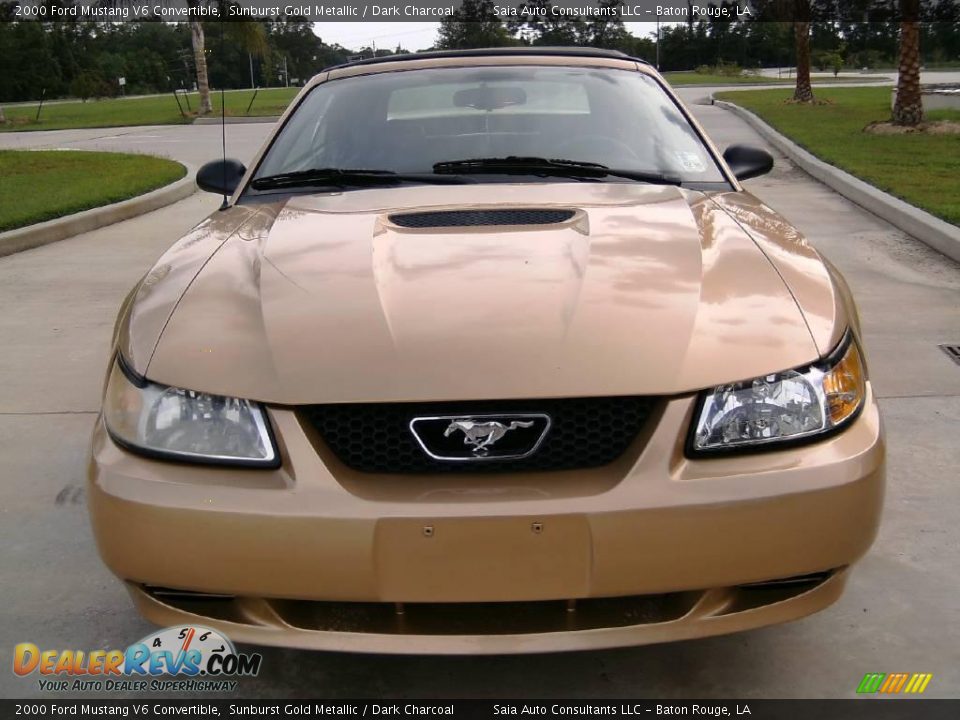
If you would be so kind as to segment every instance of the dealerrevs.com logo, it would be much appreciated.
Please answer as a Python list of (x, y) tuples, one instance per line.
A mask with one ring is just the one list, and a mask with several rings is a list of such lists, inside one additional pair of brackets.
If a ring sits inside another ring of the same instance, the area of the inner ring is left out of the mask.
[(238, 653), (230, 640), (220, 632), (199, 626), (177, 626), (158, 631), (129, 646), (126, 650), (42, 650), (34, 643), (19, 643), (14, 649), (13, 672), (20, 677), (38, 676), (39, 689), (45, 691), (231, 691), (237, 688), (237, 677), (253, 677), (259, 673), (262, 657), (259, 653)]

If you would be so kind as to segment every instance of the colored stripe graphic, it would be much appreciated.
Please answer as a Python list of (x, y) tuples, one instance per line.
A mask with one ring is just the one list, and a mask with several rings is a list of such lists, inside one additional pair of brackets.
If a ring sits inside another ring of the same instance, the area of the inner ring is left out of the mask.
[(871, 694), (875, 693), (892, 694), (902, 693), (906, 694), (919, 694), (924, 692), (934, 676), (930, 673), (866, 673), (855, 691), (859, 694)]

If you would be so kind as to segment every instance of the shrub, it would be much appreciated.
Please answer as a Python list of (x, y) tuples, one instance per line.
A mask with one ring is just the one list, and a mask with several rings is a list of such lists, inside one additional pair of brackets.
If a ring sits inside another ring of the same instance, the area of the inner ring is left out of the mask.
[(82, 72), (75, 77), (70, 84), (70, 93), (84, 102), (89, 98), (97, 94), (99, 86), (101, 82), (100, 78), (89, 72)]
[(851, 57), (851, 66), (858, 68), (866, 68), (870, 69), (887, 64), (891, 61), (879, 51), (875, 50), (864, 50), (853, 54)]
[(93, 94), (96, 99), (100, 99), (108, 97), (113, 97), (116, 93), (114, 84), (102, 78), (98, 78)]

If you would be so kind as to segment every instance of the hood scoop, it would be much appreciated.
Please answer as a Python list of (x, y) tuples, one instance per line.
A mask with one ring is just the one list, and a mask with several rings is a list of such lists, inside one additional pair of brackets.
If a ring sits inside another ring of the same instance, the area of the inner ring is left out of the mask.
[(533, 208), (502, 209), (453, 210), (422, 212), (400, 213), (390, 215), (388, 219), (393, 224), (400, 227), (422, 229), (491, 226), (515, 226), (556, 225), (570, 220), (577, 214), (573, 209)]

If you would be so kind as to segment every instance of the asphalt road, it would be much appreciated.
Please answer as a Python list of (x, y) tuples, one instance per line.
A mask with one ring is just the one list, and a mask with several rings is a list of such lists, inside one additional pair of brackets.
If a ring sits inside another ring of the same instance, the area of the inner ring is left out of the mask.
[[(781, 211), (845, 272), (861, 308), (872, 376), (885, 414), (889, 445), (889, 490), (883, 525), (876, 545), (855, 571), (845, 596), (829, 610), (795, 623), (731, 636), (649, 647), (532, 657), (383, 657), (265, 649), (261, 676), (241, 683), (239, 695), (278, 697), (640, 697), (669, 698), (851, 697), (865, 672), (933, 672), (926, 696), (960, 697), (958, 562), (960, 555), (960, 446), (960, 369), (936, 345), (960, 340), (960, 267), (819, 185), (778, 155), (774, 172), (747, 185), (767, 203)], [(14, 643), (31, 641), (43, 648), (122, 648), (153, 630), (133, 610), (120, 584), (101, 566), (90, 535), (83, 496), (86, 443), (94, 419), (115, 311), (127, 290), (173, 240), (217, 206), (218, 198), (200, 193), (173, 206), (69, 240), (0, 259), (0, 579), (0, 661), (8, 663)], [(219, 128), (207, 126), (64, 131), (0, 136), (0, 145), (102, 148), (160, 153), (198, 165), (219, 153)], [(748, 126), (720, 109), (695, 105), (695, 112), (721, 146), (734, 142), (764, 143)], [(228, 126), (228, 152), (246, 161), (269, 128), (264, 125)], [(22, 679), (0, 670), (0, 697), (42, 696), (35, 678)], [(705, 94), (700, 88), (682, 93), (694, 99)]]

